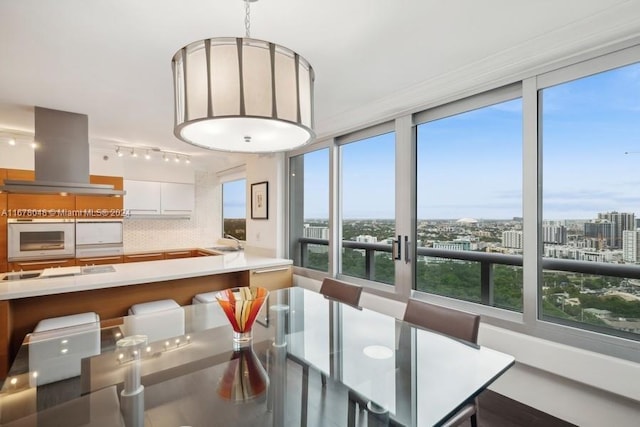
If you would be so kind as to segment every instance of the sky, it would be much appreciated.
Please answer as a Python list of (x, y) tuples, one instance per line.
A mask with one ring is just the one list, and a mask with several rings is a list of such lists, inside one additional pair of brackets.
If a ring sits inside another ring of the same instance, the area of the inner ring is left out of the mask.
[[(598, 212), (614, 211), (640, 213), (640, 64), (635, 64), (545, 89), (541, 93), (542, 105), (543, 219), (594, 219)], [(418, 126), (417, 161), (418, 168), (417, 199), (418, 219), (455, 219), (465, 217), (481, 219), (509, 219), (522, 215), (522, 103), (520, 98), (427, 123)], [(395, 207), (394, 132), (342, 146), (343, 176), (342, 180), (343, 214), (344, 219), (367, 218), (393, 218)], [(328, 149), (305, 154), (305, 218), (328, 218)]]
[(223, 184), (223, 218), (247, 218), (246, 201), (246, 179), (227, 182)]

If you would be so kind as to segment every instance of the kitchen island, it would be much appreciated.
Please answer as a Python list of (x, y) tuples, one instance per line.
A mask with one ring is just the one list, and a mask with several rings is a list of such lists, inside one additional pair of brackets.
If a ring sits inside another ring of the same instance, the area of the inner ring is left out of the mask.
[(103, 320), (124, 316), (131, 305), (142, 302), (171, 298), (181, 305), (190, 304), (193, 295), (237, 286), (264, 285), (272, 277), (276, 287), (289, 286), (291, 282), (291, 260), (265, 257), (239, 251), (216, 256), (186, 258), (119, 264), (112, 265), (113, 271), (45, 278), (37, 278), (13, 281), (0, 281), (0, 375), (3, 379), (26, 334), (31, 332), (38, 322), (42, 319), (90, 311), (96, 312)]

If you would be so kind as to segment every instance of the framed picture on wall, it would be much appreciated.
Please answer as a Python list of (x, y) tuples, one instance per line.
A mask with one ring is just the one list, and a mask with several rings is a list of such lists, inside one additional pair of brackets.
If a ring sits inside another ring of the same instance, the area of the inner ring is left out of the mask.
[(263, 182), (255, 183), (251, 185), (251, 219), (268, 219), (268, 181)]

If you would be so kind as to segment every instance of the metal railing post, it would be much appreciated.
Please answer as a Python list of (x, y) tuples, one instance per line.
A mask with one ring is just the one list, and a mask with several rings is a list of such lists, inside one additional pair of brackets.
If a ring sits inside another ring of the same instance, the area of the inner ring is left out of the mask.
[(300, 245), (301, 251), (300, 255), (301, 265), (303, 267), (307, 267), (308, 265), (308, 243), (303, 241), (301, 241)]
[(366, 279), (371, 280), (375, 280), (375, 250), (367, 248), (365, 254), (365, 275)]
[(494, 302), (494, 294), (493, 271), (493, 263), (483, 261), (480, 263), (481, 267), (481, 302), (486, 305), (493, 306)]

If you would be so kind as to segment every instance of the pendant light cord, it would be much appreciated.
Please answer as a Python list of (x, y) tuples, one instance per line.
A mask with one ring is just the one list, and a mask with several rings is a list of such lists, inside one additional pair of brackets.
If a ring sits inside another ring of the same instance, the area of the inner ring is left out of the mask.
[(250, 2), (249, 0), (245, 0), (245, 23), (246, 37), (250, 39)]

